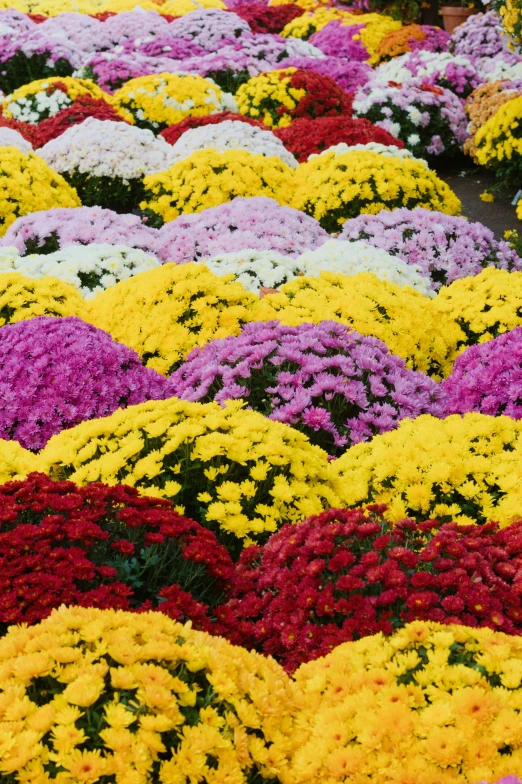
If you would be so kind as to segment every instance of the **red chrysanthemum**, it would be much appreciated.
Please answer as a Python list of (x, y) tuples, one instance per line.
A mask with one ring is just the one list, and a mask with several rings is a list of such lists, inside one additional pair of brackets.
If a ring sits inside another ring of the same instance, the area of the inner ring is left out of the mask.
[(402, 149), (405, 144), (385, 130), (364, 119), (354, 119), (344, 116), (339, 117), (321, 117), (314, 120), (307, 118), (295, 120), (289, 127), (275, 129), (274, 133), (299, 162), (304, 162), (313, 154), (318, 154), (332, 146), (342, 143), (352, 146), (358, 144), (379, 143), (385, 145), (394, 145)]
[(57, 138), (69, 128), (74, 125), (82, 123), (88, 116), (100, 120), (107, 120), (115, 122), (126, 122), (104, 98), (96, 99), (88, 95), (78, 97), (70, 106), (63, 109), (55, 115), (40, 122), (33, 132), (33, 146), (38, 149), (53, 139)]
[(305, 13), (305, 9), (293, 3), (289, 3), (284, 5), (270, 7), (258, 5), (241, 5), (234, 9), (234, 13), (239, 16), (249, 24), (253, 33), (260, 33), (279, 34), (289, 22)]

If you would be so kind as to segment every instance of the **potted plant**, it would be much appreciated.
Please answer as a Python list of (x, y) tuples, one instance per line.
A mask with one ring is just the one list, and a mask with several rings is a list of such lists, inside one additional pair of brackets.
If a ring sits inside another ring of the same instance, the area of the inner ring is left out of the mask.
[(443, 19), (444, 29), (451, 35), (456, 27), (463, 23), (469, 16), (486, 10), (481, 0), (461, 0), (461, 2), (456, 2), (453, 4), (444, 5), (440, 7), (440, 13)]

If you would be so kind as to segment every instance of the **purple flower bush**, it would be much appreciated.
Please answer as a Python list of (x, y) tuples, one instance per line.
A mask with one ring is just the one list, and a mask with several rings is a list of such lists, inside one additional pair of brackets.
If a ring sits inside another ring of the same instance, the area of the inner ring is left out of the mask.
[(392, 81), (400, 83), (414, 79), (423, 83), (435, 84), (451, 90), (461, 98), (465, 98), (482, 82), (475, 66), (469, 58), (447, 52), (436, 53), (420, 50), (401, 55), (381, 64), (374, 70), (374, 77), (376, 81), (381, 82)]
[(288, 327), (276, 321), (245, 324), (241, 335), (212, 341), (202, 348), (195, 348), (169, 379), (174, 395), (186, 400), (223, 403), (231, 399), (244, 399), (249, 407), (272, 419), (292, 426), (306, 434), (312, 442), (336, 457), (353, 444), (370, 439), (374, 435), (394, 429), (402, 419), (428, 413), (437, 416), (445, 415), (437, 383), (422, 373), (407, 369), (402, 359), (389, 353), (385, 344), (376, 338), (364, 336), (339, 323), (332, 321)]
[(128, 40), (139, 38), (163, 36), (173, 34), (169, 23), (160, 14), (153, 11), (131, 11), (119, 13), (107, 19), (104, 23), (104, 47), (111, 48), (119, 44), (123, 44)]
[(43, 35), (60, 39), (65, 39), (81, 52), (87, 54), (107, 48), (111, 45), (110, 40), (106, 33), (105, 24), (100, 21), (85, 14), (67, 12), (55, 17), (50, 17), (37, 28)]
[(354, 115), (367, 119), (391, 133), (404, 142), (406, 148), (416, 156), (421, 158), (426, 155), (454, 155), (459, 153), (467, 136), (468, 121), (461, 101), (451, 90), (411, 81), (400, 84), (392, 84), (372, 82), (359, 90), (354, 99), (353, 106)]
[(169, 26), (169, 33), (177, 37), (189, 39), (209, 52), (218, 51), (225, 42), (233, 41), (241, 36), (252, 33), (248, 23), (232, 12), (215, 9), (204, 9), (200, 11), (194, 11), (173, 21)]
[(0, 246), (15, 246), (21, 256), (35, 253), (48, 254), (70, 245), (87, 245), (93, 243), (122, 244), (156, 254), (159, 232), (144, 225), (139, 217), (129, 214), (121, 214), (95, 206), (96, 207), (61, 208), (35, 212), (19, 218), (11, 225), (6, 233), (0, 240)]
[(295, 209), (279, 205), (275, 200), (264, 197), (237, 198), (230, 202), (193, 214), (181, 215), (173, 221), (166, 223), (158, 232), (158, 242), (154, 253), (163, 260), (183, 263), (246, 249), (271, 250), (296, 259), (303, 251), (315, 249), (328, 240), (329, 236), (316, 220)]
[(311, 44), (319, 48), (324, 54), (355, 61), (366, 61), (369, 57), (368, 51), (360, 40), (355, 40), (351, 37), (360, 31), (365, 26), (362, 24), (348, 26), (342, 26), (340, 21), (331, 21), (327, 25), (317, 32), (313, 34), (309, 40)]
[(393, 211), (384, 210), (376, 215), (361, 215), (344, 223), (339, 239), (356, 241), (361, 240), (401, 258), (408, 263), (418, 265), (422, 275), (430, 278), (436, 290), (460, 278), (477, 275), (485, 268), (491, 266), (507, 270), (522, 270), (522, 261), (506, 241), (497, 241), (492, 231), (478, 222), (470, 223), (464, 218), (418, 208), (411, 210), (401, 208)]
[(412, 37), (409, 40), (408, 44), (412, 52), (421, 50), (431, 52), (444, 52), (448, 51), (451, 38), (449, 34), (441, 28), (429, 25), (419, 25), (426, 36), (423, 40), (418, 40)]
[(151, 40), (144, 41), (140, 38), (128, 41), (124, 45), (125, 52), (133, 52), (150, 57), (165, 57), (174, 60), (184, 60), (192, 57), (201, 56), (207, 54), (206, 50), (189, 39), (176, 37), (167, 34), (155, 38)]
[(115, 54), (111, 52), (96, 52), (90, 55), (84, 62), (82, 67), (78, 73), (81, 77), (93, 80), (106, 92), (113, 93), (129, 80), (139, 77), (157, 73), (170, 72), (181, 69), (181, 65), (177, 62), (164, 57), (150, 57), (134, 52), (121, 52)]
[(107, 416), (117, 409), (152, 399), (164, 399), (170, 396), (167, 380), (151, 369), (144, 367), (135, 351), (112, 340), (110, 335), (75, 317), (56, 318), (40, 316), (0, 328), (0, 392), (2, 403), (0, 414), (0, 437), (9, 440), (16, 440), (27, 449), (38, 450), (44, 447), (51, 436), (86, 420)]
[(354, 93), (361, 87), (368, 83), (373, 73), (372, 69), (367, 63), (355, 61), (350, 61), (343, 58), (328, 56), (322, 59), (316, 58), (294, 56), (287, 59), (284, 63), (284, 67), (293, 67), (301, 69), (314, 71), (322, 75), (330, 76), (335, 81), (348, 93)]
[(486, 13), (474, 14), (456, 28), (451, 37), (450, 50), (455, 54), (478, 58), (493, 56), (507, 49), (506, 41), (502, 36), (501, 16), (493, 10)]
[(211, 78), (224, 91), (233, 94), (238, 90), (241, 85), (249, 80), (252, 76), (256, 76), (265, 70), (266, 66), (260, 60), (248, 57), (245, 53), (232, 46), (223, 46), (219, 52), (210, 52), (200, 56), (189, 58), (180, 63), (180, 70), (207, 78)]
[(511, 331), (501, 335), (488, 342), (468, 347), (456, 360), (450, 376), (440, 384), (445, 397), (448, 414), (458, 413), (477, 412), (493, 416), (505, 415), (517, 420), (522, 418), (522, 328), (516, 328)]
[(13, 8), (0, 9), (0, 25), (8, 27), (19, 33), (29, 32), (36, 29), (37, 26), (33, 20), (26, 14)]
[(71, 76), (75, 69), (81, 65), (82, 57), (76, 46), (65, 38), (59, 38), (45, 35), (37, 29), (28, 34), (23, 33), (18, 37), (8, 33), (0, 36), (0, 66), (2, 90), (9, 93), (34, 80), (54, 76)]

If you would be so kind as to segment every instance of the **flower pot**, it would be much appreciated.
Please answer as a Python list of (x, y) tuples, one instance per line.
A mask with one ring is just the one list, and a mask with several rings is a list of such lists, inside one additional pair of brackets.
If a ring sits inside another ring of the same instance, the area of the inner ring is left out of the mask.
[(452, 34), (456, 27), (462, 23), (470, 16), (477, 13), (477, 10), (469, 8), (454, 6), (444, 6), (439, 9), (443, 19), (444, 29), (450, 34)]

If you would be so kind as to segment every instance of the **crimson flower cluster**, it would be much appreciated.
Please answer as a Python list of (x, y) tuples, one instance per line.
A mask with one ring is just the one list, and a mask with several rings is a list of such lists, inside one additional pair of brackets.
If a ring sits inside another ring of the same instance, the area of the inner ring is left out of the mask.
[(522, 551), (522, 521), (502, 530), (494, 523), (473, 527), (451, 523), (443, 525), (433, 520), (417, 523), (407, 519), (393, 526), (382, 518), (383, 505), (354, 510), (330, 510), (296, 525), (286, 525), (263, 546), (250, 546), (242, 554), (235, 570), (230, 600), (215, 610), (224, 634), (235, 643), (273, 655), (290, 672), (304, 662), (324, 655), (341, 643), (381, 632), (388, 634), (414, 620), (429, 620), (475, 627), (486, 626), (511, 634), (522, 634), (522, 568), (519, 561)]
[(289, 22), (305, 13), (305, 9), (293, 3), (272, 7), (254, 4), (250, 5), (239, 5), (234, 8), (234, 13), (239, 16), (249, 24), (253, 33), (258, 33), (279, 34)]
[(342, 143), (352, 146), (358, 144), (379, 143), (385, 145), (394, 145), (402, 149), (405, 144), (385, 130), (364, 119), (355, 119), (345, 116), (338, 117), (320, 117), (314, 120), (307, 118), (296, 119), (287, 127), (274, 129), (274, 133), (299, 162), (304, 162), (313, 154), (318, 154), (332, 146)]
[(233, 565), (226, 549), (220, 545), (214, 534), (194, 521), (179, 515), (168, 500), (139, 496), (136, 489), (122, 485), (111, 487), (96, 483), (81, 488), (68, 481), (56, 482), (41, 474), (33, 473), (24, 481), (11, 482), (0, 487), (0, 634), (9, 624), (38, 622), (63, 603), (76, 605), (141, 611), (158, 608), (180, 621), (192, 617), (200, 628), (211, 629), (206, 615), (207, 607), (220, 600), (225, 586), (230, 581)]
[(346, 115), (351, 116), (353, 96), (345, 91), (332, 77), (303, 69), (297, 69), (290, 77), (290, 87), (299, 90), (305, 90), (306, 94), (299, 100), (295, 109), (291, 110), (284, 106), (279, 107), (281, 114), (288, 114), (294, 119), (305, 117), (314, 119), (318, 117), (331, 117), (339, 115)]
[(247, 116), (227, 111), (198, 117), (188, 117), (176, 124), (170, 126), (163, 130), (160, 134), (169, 144), (174, 145), (182, 135), (186, 131), (208, 125), (219, 124), (227, 120), (244, 122), (252, 126), (256, 126), (266, 130), (270, 130), (262, 122)]
[(32, 143), (36, 149), (59, 136), (72, 126), (81, 123), (89, 117), (104, 121), (126, 122), (104, 98), (96, 99), (88, 95), (78, 97), (70, 106), (63, 109), (55, 115), (44, 120), (34, 129)]

